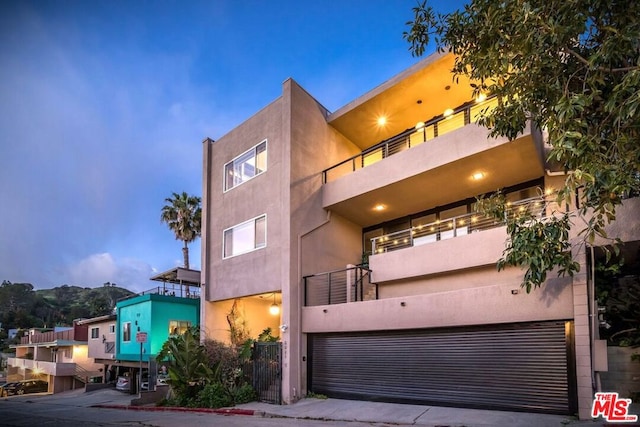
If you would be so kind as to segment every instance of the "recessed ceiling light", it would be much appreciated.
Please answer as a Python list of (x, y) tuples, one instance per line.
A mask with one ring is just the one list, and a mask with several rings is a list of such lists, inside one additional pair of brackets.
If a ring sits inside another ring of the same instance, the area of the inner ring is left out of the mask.
[(449, 108), (445, 110), (443, 114), (445, 118), (446, 117), (451, 116), (454, 112), (454, 110), (450, 108)]
[(418, 122), (415, 126), (415, 129), (418, 130), (419, 130), (425, 127), (425, 123), (421, 121), (422, 122)]
[(480, 180), (484, 178), (485, 177), (485, 173), (481, 172), (476, 172), (471, 176), (473, 180)]
[(386, 206), (383, 204), (379, 204), (375, 205), (373, 209), (377, 211), (382, 211), (386, 209)]
[(387, 121), (387, 118), (384, 116), (380, 116), (379, 118), (378, 116), (377, 122), (378, 126), (382, 126), (386, 125)]

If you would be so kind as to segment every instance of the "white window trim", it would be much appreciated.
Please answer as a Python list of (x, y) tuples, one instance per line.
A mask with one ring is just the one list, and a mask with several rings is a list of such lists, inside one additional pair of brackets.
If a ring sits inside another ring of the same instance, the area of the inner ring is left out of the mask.
[(108, 331), (109, 334), (115, 334), (116, 326), (115, 324), (109, 324)]
[[(230, 191), (238, 187), (247, 182), (248, 182), (261, 175), (268, 170), (268, 139), (265, 139), (261, 141), (245, 151), (224, 164), (222, 169), (223, 179), (222, 178), (223, 193)], [(227, 178), (226, 169), (228, 164), (233, 163), (237, 159), (243, 156), (251, 151), (255, 151), (258, 146), (263, 143), (265, 144), (265, 169), (261, 172), (246, 180), (239, 183), (228, 189), (226, 189), (226, 182)]]
[[(229, 259), (238, 256), (253, 252), (267, 247), (267, 231), (268, 225), (267, 214), (265, 213), (243, 222), (227, 228), (223, 230), (222, 235), (222, 259)], [(243, 252), (227, 256), (225, 256), (225, 235), (226, 231), (239, 227), (248, 223), (254, 222), (258, 219), (264, 217), (265, 221), (265, 228), (264, 245), (260, 246), (250, 250)]]
[[(90, 330), (90, 335), (91, 339), (99, 339), (100, 337), (100, 328), (98, 327), (92, 327)], [(95, 337), (93, 337), (93, 331), (96, 330), (97, 330), (97, 336)]]

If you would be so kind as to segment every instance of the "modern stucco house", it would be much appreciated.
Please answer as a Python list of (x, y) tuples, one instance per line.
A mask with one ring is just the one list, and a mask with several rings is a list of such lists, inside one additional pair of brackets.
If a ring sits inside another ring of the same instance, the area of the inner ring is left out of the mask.
[[(202, 334), (228, 341), (231, 309), (254, 337), (266, 327), (279, 331), (282, 343), (282, 398), (291, 403), (311, 391), (339, 397), (574, 414), (588, 419), (593, 396), (593, 373), (607, 368), (591, 317), (594, 308), (589, 270), (589, 248), (577, 245), (574, 256), (583, 268), (572, 278), (550, 278), (542, 288), (527, 295), (520, 287), (523, 271), (516, 267), (497, 272), (495, 264), (504, 249), (507, 236), (504, 225), (478, 217), (471, 208), (476, 196), (502, 189), (511, 204), (511, 215), (522, 209), (548, 216), (553, 208), (543, 203), (545, 194), (560, 186), (566, 176), (545, 162), (544, 134), (530, 126), (515, 141), (488, 137), (488, 130), (473, 123), (480, 109), (490, 108), (495, 99), (472, 99), (469, 81), (451, 82), (452, 54), (433, 54), (395, 77), (332, 113), (290, 78), (283, 83), (281, 96), (218, 140), (203, 140)], [(640, 241), (637, 213), (640, 205), (638, 198), (625, 200), (614, 228), (624, 241)], [(277, 316), (267, 312), (274, 303), (282, 308)]]

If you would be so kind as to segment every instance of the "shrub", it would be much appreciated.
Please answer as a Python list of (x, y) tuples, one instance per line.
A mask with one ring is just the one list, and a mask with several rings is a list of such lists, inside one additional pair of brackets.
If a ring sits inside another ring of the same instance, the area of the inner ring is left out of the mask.
[(233, 398), (222, 384), (218, 382), (206, 385), (199, 393), (197, 399), (197, 406), (211, 408), (219, 408), (233, 405)]
[(235, 394), (234, 398), (235, 404), (239, 404), (248, 403), (253, 401), (257, 399), (257, 393), (253, 387), (249, 384), (245, 383), (239, 387), (235, 390)]

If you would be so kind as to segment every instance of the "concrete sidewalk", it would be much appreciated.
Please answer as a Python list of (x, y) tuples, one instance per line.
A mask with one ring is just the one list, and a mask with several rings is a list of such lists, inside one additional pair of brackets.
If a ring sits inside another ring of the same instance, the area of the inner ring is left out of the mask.
[(492, 426), (533, 427), (590, 426), (594, 427), (606, 425), (602, 420), (579, 421), (569, 416), (470, 409), (441, 407), (332, 399), (320, 399), (308, 398), (291, 405), (275, 405), (257, 402), (235, 406), (241, 409), (249, 409), (255, 411), (255, 415), (261, 415), (267, 417), (278, 417), (343, 421), (353, 421), (377, 423), (385, 423), (401, 425), (483, 427)]
[(348, 422), (352, 421), (398, 425), (488, 427), (486, 426), (538, 427), (586, 426), (597, 427), (607, 425), (602, 419), (578, 421), (569, 416), (442, 407), (333, 399), (325, 399), (307, 398), (290, 405), (276, 405), (259, 402), (253, 402), (229, 408), (217, 410), (201, 410), (186, 408), (131, 407), (131, 399), (137, 396), (110, 389), (105, 389), (88, 392), (80, 389), (52, 395), (45, 394), (13, 396), (8, 399), (31, 400), (47, 403), (81, 407), (97, 407), (127, 410), (157, 411), (208, 412), (269, 417), (275, 417), (340, 421)]

